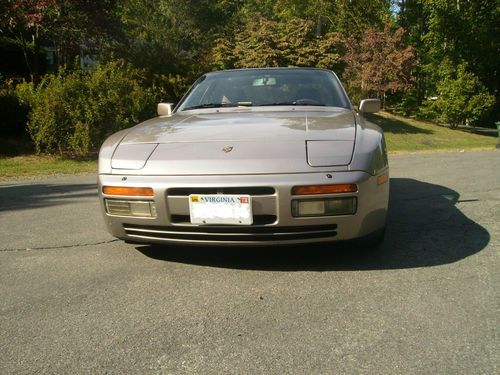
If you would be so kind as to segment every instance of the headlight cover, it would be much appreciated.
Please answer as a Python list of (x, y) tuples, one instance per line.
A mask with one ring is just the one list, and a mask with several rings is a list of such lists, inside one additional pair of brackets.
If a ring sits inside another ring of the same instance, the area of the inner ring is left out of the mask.
[(138, 170), (142, 169), (153, 152), (158, 145), (159, 144), (153, 143), (146, 143), (142, 144), (141, 143), (137, 144), (119, 144), (114, 153), (112, 158), (111, 165), (113, 169), (121, 169)]
[(349, 140), (337, 140), (335, 141), (306, 141), (307, 157), (307, 161), (309, 165), (314, 167), (329, 166), (339, 166), (348, 165), (351, 160), (354, 148), (354, 142)]

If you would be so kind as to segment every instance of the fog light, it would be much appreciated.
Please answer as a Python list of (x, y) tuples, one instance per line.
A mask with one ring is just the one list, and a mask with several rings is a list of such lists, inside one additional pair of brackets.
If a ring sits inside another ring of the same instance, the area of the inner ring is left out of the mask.
[(148, 201), (129, 201), (119, 200), (105, 199), (105, 204), (107, 213), (111, 215), (120, 216), (147, 217), (156, 217), (156, 207), (154, 202)]
[(357, 204), (357, 199), (354, 197), (349, 197), (345, 198), (320, 199), (302, 200), (292, 200), (292, 215), (295, 217), (330, 216), (343, 215), (351, 215), (356, 212)]

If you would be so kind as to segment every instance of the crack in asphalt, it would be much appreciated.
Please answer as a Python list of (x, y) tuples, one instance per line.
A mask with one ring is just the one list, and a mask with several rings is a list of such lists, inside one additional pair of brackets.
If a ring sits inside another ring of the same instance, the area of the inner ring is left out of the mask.
[(17, 248), (10, 248), (0, 249), (0, 252), (10, 252), (21, 251), (42, 250), (48, 250), (57, 249), (72, 248), (90, 246), (105, 244), (112, 243), (120, 240), (116, 239), (112, 239), (114, 240), (110, 240), (90, 243), (77, 244), (67, 245), (55, 246), (39, 247)]

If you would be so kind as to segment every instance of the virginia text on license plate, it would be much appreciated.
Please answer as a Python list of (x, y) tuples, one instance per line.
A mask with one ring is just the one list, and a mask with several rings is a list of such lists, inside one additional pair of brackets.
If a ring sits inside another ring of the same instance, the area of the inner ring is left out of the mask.
[(193, 194), (189, 196), (190, 218), (192, 224), (215, 224), (238, 225), (251, 225), (253, 221), (251, 196), (247, 195), (226, 195), (222, 194), (214, 195), (199, 195)]

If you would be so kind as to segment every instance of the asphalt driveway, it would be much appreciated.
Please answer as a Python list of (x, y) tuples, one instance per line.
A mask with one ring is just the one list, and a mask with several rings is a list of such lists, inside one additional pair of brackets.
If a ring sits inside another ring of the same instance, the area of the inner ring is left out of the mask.
[(59, 373), (290, 374), (358, 373), (373, 374), (431, 373), (498, 374), (500, 362), (500, 151), (487, 152), (404, 155), (391, 157), (391, 198), (387, 240), (379, 253), (367, 253), (353, 246), (336, 247), (332, 245), (282, 248), (191, 248), (129, 245), (113, 239), (105, 232), (96, 197), (96, 176), (79, 176), (0, 184), (0, 373)]

